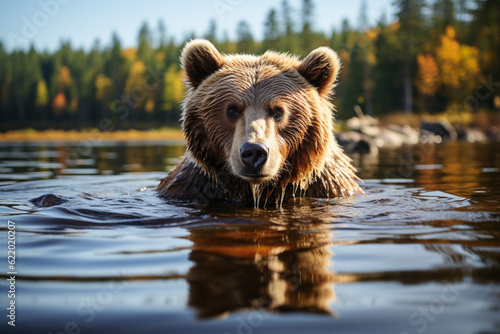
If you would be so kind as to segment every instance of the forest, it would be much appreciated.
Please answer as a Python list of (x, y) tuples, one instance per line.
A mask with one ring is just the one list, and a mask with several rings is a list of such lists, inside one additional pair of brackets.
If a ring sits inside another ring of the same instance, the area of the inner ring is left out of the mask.
[[(296, 54), (303, 57), (315, 48), (324, 45), (336, 50), (342, 59), (343, 66), (336, 95), (337, 118), (344, 119), (354, 115), (353, 106), (357, 104), (367, 114), (379, 116), (391, 113), (439, 113), (451, 110), (455, 112), (496, 112), (500, 107), (500, 0), (395, 0), (392, 5), (396, 14), (393, 18), (383, 14), (376, 23), (369, 26), (367, 2), (361, 7), (358, 22), (343, 21), (340, 29), (328, 32), (317, 31), (314, 24), (315, 6), (313, 0), (303, 0), (300, 8), (292, 8), (287, 1), (283, 0), (278, 8), (271, 8), (265, 17), (264, 36), (254, 36), (248, 23), (242, 20), (236, 27), (236, 40), (230, 40), (225, 33), (222, 39), (216, 21), (212, 20), (203, 36), (186, 36), (186, 40), (196, 37), (207, 38), (222, 52), (260, 54), (270, 49)], [(119, 37), (114, 33), (110, 45), (103, 46), (97, 40), (91, 50), (75, 49), (65, 40), (54, 53), (35, 49), (7, 51), (0, 40), (0, 131), (31, 128), (36, 129), (74, 129), (97, 128), (103, 131), (118, 129), (149, 129), (167, 126), (179, 126), (180, 105), (183, 95), (183, 74), (178, 61), (181, 49), (185, 41), (177, 41), (166, 33), (166, 23), (160, 20), (153, 29), (147, 21), (141, 26), (136, 48), (123, 48)]]

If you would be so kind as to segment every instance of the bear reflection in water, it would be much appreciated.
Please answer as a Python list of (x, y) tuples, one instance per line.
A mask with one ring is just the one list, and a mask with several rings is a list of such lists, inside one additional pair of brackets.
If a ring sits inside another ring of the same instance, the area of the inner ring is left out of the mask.
[(187, 274), (187, 280), (190, 286), (189, 305), (195, 307), (202, 318), (221, 316), (237, 311), (248, 309), (262, 309), (273, 312), (299, 311), (335, 315), (329, 305), (335, 301), (334, 283), (339, 278), (331, 271), (332, 257), (332, 232), (319, 220), (312, 219), (299, 226), (283, 225), (283, 218), (277, 218), (277, 224), (272, 223), (274, 219), (257, 224), (253, 220), (246, 225), (239, 220), (234, 229), (227, 225), (224, 229), (216, 228), (202, 228), (192, 229), (188, 238), (193, 242), (192, 251), (189, 258), (194, 264)]

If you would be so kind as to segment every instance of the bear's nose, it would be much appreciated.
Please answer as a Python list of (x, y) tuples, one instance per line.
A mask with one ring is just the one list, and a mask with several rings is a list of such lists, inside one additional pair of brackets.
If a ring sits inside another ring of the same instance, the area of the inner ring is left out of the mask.
[(267, 160), (268, 152), (268, 148), (262, 144), (250, 143), (247, 142), (241, 147), (240, 152), (241, 159), (245, 166), (250, 167), (254, 169), (254, 171), (258, 171), (264, 165)]

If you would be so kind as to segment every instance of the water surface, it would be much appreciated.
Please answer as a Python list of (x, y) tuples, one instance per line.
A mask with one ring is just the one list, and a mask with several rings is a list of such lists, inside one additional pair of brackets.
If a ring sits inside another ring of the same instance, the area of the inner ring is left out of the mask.
[[(16, 329), (9, 327), (3, 310), (1, 332), (27, 333), (289, 333), (500, 333), (500, 160), (500, 143), (474, 144), (455, 142), (436, 146), (422, 145), (381, 152), (378, 156), (353, 156), (366, 194), (339, 200), (296, 199), (280, 208), (256, 209), (216, 204), (178, 203), (158, 198), (154, 190), (158, 180), (179, 161), (184, 149), (180, 143), (172, 142), (116, 143), (86, 145), (75, 143), (18, 143), (0, 144), (0, 195), (2, 274), (0, 307), (7, 307), (7, 219), (16, 223)], [(58, 205), (40, 208), (28, 200), (50, 193), (66, 201)]]

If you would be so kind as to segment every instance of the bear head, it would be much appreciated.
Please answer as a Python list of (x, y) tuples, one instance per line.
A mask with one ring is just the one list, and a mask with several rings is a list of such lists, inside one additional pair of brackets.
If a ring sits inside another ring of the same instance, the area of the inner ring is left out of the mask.
[(340, 150), (333, 136), (333, 108), (330, 99), (340, 67), (340, 60), (336, 53), (327, 47), (317, 48), (301, 61), (295, 56), (269, 51), (260, 56), (239, 54), (233, 55), (223, 55), (207, 40), (196, 39), (188, 43), (182, 51), (181, 62), (185, 71), (187, 91), (183, 103), (182, 125), (186, 140), (188, 154), (209, 175), (227, 172), (252, 184), (299, 183), (303, 180), (309, 183), (319, 176), (333, 153)]

